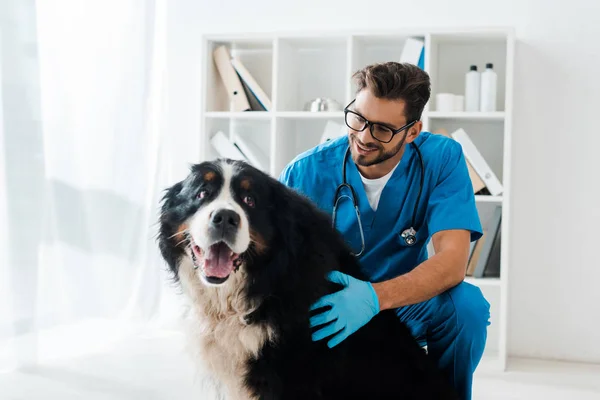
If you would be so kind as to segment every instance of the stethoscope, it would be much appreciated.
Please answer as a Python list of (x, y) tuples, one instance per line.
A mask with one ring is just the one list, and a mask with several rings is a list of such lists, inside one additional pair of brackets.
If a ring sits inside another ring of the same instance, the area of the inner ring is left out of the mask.
[[(361, 250), (357, 253), (351, 252), (354, 257), (359, 257), (364, 253), (365, 247), (365, 240), (357, 199), (357, 195), (354, 189), (346, 180), (346, 160), (350, 151), (350, 147), (348, 147), (344, 155), (342, 166), (342, 182), (336, 189), (332, 216), (333, 218), (332, 224), (335, 229), (336, 216), (338, 203), (343, 197), (350, 198), (353, 204), (359, 227), (361, 239)], [(412, 142), (420, 161), (421, 172), (420, 177), (420, 185), (412, 216), (411, 226), (403, 231), (401, 235), (407, 245), (412, 247), (416, 242), (416, 231), (414, 227), (422, 190), (424, 185), (424, 162), (419, 148), (416, 143)], [(345, 187), (350, 189), (351, 197), (345, 194), (339, 195), (340, 191)]]

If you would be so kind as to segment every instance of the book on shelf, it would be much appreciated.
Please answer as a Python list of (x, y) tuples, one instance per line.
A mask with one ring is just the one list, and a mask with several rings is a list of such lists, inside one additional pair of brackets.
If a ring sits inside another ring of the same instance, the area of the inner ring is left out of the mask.
[(268, 172), (269, 168), (269, 162), (268, 158), (264, 153), (260, 147), (255, 144), (252, 140), (243, 138), (240, 134), (236, 133), (231, 134), (233, 138), (233, 142), (242, 153), (249, 163), (260, 170)]
[(226, 89), (227, 94), (231, 105), (231, 111), (239, 112), (242, 111), (270, 111), (273, 106), (269, 97), (264, 91), (253, 76), (240, 59), (231, 55), (228, 49), (224, 44), (216, 48), (213, 52), (213, 59), (217, 68), (221, 80)]
[(462, 149), (466, 159), (469, 162), (483, 182), (490, 195), (497, 196), (503, 194), (503, 186), (502, 184), (485, 159), (464, 129), (460, 128), (451, 133), (452, 138), (461, 144)]
[(219, 131), (213, 135), (211, 139), (211, 143), (213, 147), (217, 152), (220, 157), (227, 158), (235, 160), (248, 161), (247, 157), (245, 157), (241, 150), (233, 143), (229, 139), (222, 131)]
[(231, 141), (222, 131), (218, 131), (211, 139), (211, 144), (218, 154), (221, 157), (244, 161), (263, 171), (269, 172), (269, 161), (262, 150), (249, 139), (245, 139), (240, 135), (236, 133), (231, 134), (232, 138)]
[(467, 265), (466, 276), (471, 276), (475, 278), (479, 278), (500, 277), (500, 262), (501, 232), (502, 206), (496, 206), (492, 215), (486, 227), (483, 231), (483, 235), (476, 241), (474, 249), (471, 254)]
[(251, 105), (252, 110), (257, 111), (270, 111), (272, 107), (271, 101), (268, 95), (264, 91), (249, 71), (237, 57), (231, 57), (231, 63), (241, 80)]
[[(474, 194), (489, 194), (489, 192), (486, 188), (486, 184), (485, 183), (478, 174), (469, 160), (470, 159), (466, 159), (466, 162), (469, 175), (472, 185)], [(433, 133), (443, 135), (449, 138), (453, 137), (444, 129), (438, 129)]]
[(411, 37), (406, 39), (399, 61), (403, 63), (408, 63), (416, 65), (420, 68), (424, 70), (424, 41), (421, 39)]
[(213, 59), (222, 82), (225, 87), (230, 104), (231, 110), (236, 112), (252, 110), (240, 78), (235, 69), (231, 63), (231, 56), (226, 46), (222, 45), (216, 48), (213, 52)]

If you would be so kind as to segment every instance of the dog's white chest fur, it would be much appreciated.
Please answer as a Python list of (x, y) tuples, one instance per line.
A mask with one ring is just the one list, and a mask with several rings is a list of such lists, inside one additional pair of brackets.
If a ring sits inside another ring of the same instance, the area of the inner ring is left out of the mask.
[(193, 312), (192, 333), (190, 338), (193, 346), (198, 351), (197, 358), (203, 365), (205, 372), (212, 375), (226, 391), (227, 399), (251, 399), (250, 395), (246, 392), (243, 386), (243, 379), (246, 373), (246, 366), (249, 359), (258, 356), (261, 349), (267, 341), (275, 339), (275, 333), (270, 326), (257, 324), (249, 325), (245, 322), (243, 317), (253, 311), (252, 305), (244, 298), (243, 287), (244, 273), (242, 269), (231, 276), (226, 284), (220, 287), (208, 287), (202, 284), (197, 276), (191, 262), (184, 262), (179, 269), (182, 285), (192, 301)]

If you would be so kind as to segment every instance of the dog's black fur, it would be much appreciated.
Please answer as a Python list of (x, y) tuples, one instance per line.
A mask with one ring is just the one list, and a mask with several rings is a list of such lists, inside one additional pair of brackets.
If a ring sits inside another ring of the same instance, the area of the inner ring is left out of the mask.
[[(257, 300), (262, 303), (257, 310), (246, 318), (248, 323), (265, 322), (276, 329), (278, 341), (265, 344), (258, 358), (249, 360), (248, 374), (244, 377), (247, 387), (261, 399), (309, 400), (326, 399), (388, 399), (441, 400), (458, 398), (450, 383), (450, 378), (443, 375), (413, 338), (405, 325), (401, 323), (393, 311), (382, 311), (367, 324), (334, 348), (328, 348), (325, 341), (312, 342), (309, 322), (311, 305), (322, 296), (340, 288), (326, 281), (328, 271), (337, 270), (362, 279), (357, 260), (351, 255), (342, 237), (332, 228), (330, 217), (315, 206), (311, 201), (264, 173), (245, 163), (235, 162), (239, 171), (231, 185), (237, 202), (240, 198), (242, 189), (235, 183), (243, 179), (250, 180), (252, 193), (257, 202), (253, 208), (243, 205), (254, 234), (258, 234), (266, 248), (258, 255), (254, 243), (242, 257), (249, 279), (245, 283), (248, 300)], [(179, 260), (187, 256), (181, 246), (176, 246), (176, 230), (210, 199), (198, 200), (196, 193), (207, 185), (217, 185), (214, 180), (206, 183), (203, 178), (208, 171), (219, 172), (219, 160), (193, 166), (189, 177), (166, 190), (161, 211), (159, 245), (163, 256), (177, 278)]]

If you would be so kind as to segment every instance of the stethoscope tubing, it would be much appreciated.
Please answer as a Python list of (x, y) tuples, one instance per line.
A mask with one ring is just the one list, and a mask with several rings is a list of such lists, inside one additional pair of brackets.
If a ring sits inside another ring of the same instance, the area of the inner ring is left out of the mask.
[[(350, 147), (349, 145), (345, 152), (342, 165), (342, 183), (336, 188), (332, 216), (332, 224), (334, 228), (336, 219), (338, 203), (343, 198), (349, 198), (352, 202), (358, 222), (361, 239), (361, 250), (357, 253), (351, 252), (355, 257), (359, 257), (363, 254), (366, 247), (365, 242), (364, 233), (360, 216), (360, 211), (358, 206), (357, 195), (354, 188), (346, 181), (346, 161), (350, 152)], [(411, 227), (403, 231), (402, 235), (407, 245), (412, 246), (416, 241), (415, 235), (416, 235), (415, 225), (418, 208), (424, 185), (424, 176), (425, 168), (423, 158), (417, 143), (411, 142), (416, 151), (419, 158), (421, 171), (419, 189), (416, 202), (415, 203), (411, 220)], [(351, 196), (342, 194), (340, 197), (340, 192), (345, 187), (350, 188)]]

